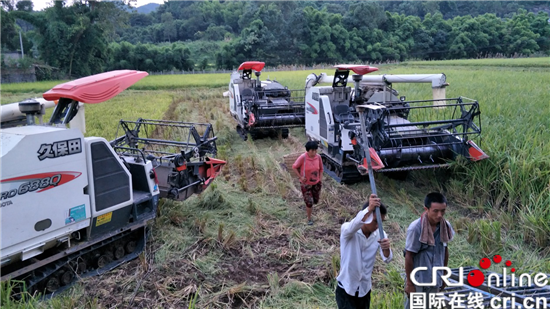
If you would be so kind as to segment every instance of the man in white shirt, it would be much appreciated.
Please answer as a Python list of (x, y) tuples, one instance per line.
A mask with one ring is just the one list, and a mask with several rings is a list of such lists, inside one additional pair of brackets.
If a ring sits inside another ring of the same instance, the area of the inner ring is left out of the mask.
[(363, 308), (368, 309), (370, 306), (370, 297), (372, 284), (371, 277), (377, 251), (379, 251), (384, 262), (389, 263), (393, 257), (390, 242), (385, 231), (383, 239), (380, 239), (378, 228), (378, 224), (375, 213), (375, 207), (379, 207), (382, 219), (384, 220), (387, 213), (386, 207), (380, 203), (380, 199), (375, 194), (371, 194), (365, 208), (357, 214), (355, 218), (350, 222), (344, 223), (341, 228), (340, 243), (340, 252), (341, 256), (340, 265), (340, 272), (337, 278), (338, 284), (335, 292), (336, 296), (336, 301), (339, 309)]

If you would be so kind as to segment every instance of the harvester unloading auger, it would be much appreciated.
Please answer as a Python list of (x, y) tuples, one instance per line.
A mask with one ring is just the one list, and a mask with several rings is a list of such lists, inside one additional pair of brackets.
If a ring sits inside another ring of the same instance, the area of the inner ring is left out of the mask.
[[(250, 61), (241, 64), (236, 72), (232, 72), (229, 87), (229, 91), (225, 93), (229, 98), (231, 116), (238, 122), (236, 129), (240, 136), (246, 140), (249, 133), (253, 139), (265, 136), (275, 136), (281, 133), (282, 138), (287, 138), (291, 127), (303, 127), (305, 120), (305, 114), (303, 101), (303, 97), (294, 97), (291, 95), (303, 94), (303, 90), (291, 91), (274, 80), (260, 81), (261, 71), (265, 65), (264, 62)], [(251, 79), (252, 71), (255, 71), (256, 79)]]
[[(361, 180), (367, 173), (367, 154), (372, 159), (373, 167), (377, 172), (397, 172), (448, 166), (449, 162), (461, 155), (472, 161), (482, 160), (488, 157), (471, 139), (481, 134), (479, 102), (462, 97), (454, 98), (445, 98), (446, 78), (444, 74), (378, 75), (365, 75), (379, 69), (363, 65), (336, 65), (335, 76), (309, 74), (306, 80), (306, 133), (309, 139), (319, 141), (325, 171), (336, 180), (343, 183), (353, 183)], [(431, 83), (434, 94), (434, 100), (408, 101), (393, 88), (393, 83), (427, 83)], [(332, 86), (315, 86), (320, 83), (332, 83)], [(347, 86), (347, 82), (354, 82), (354, 88)], [(350, 70), (355, 73), (350, 77)]]

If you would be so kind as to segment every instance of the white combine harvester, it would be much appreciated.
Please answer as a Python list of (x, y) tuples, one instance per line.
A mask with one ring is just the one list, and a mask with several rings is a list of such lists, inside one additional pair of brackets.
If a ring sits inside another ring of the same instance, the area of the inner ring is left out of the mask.
[[(303, 91), (292, 91), (282, 85), (274, 80), (260, 81), (261, 70), (264, 68), (264, 62), (250, 61), (241, 64), (236, 72), (232, 72), (229, 86), (229, 90), (223, 94), (229, 97), (229, 102), (231, 115), (237, 122), (237, 131), (242, 138), (246, 140), (249, 133), (253, 139), (260, 138), (264, 136), (276, 136), (281, 133), (282, 138), (287, 138), (291, 127), (303, 127), (304, 123), (304, 111), (303, 96), (296, 98), (291, 96)], [(252, 71), (255, 71), (256, 79), (252, 79)]]
[[(370, 156), (373, 160), (374, 169), (379, 172), (398, 172), (448, 166), (449, 162), (461, 155), (475, 162), (488, 157), (471, 139), (480, 135), (480, 113), (478, 101), (462, 98), (445, 98), (446, 76), (442, 74), (378, 75), (365, 75), (379, 69), (364, 65), (337, 65), (334, 76), (310, 74), (306, 80), (306, 134), (310, 140), (319, 141), (321, 153), (326, 172), (339, 182), (352, 183), (361, 180), (366, 173), (366, 155)], [(429, 83), (433, 90), (434, 100), (408, 101), (392, 87), (397, 83)], [(331, 86), (318, 86), (322, 83), (331, 83)], [(354, 82), (354, 88), (348, 86), (348, 82)], [(355, 73), (350, 77), (350, 71)]]
[[(109, 270), (137, 256), (144, 247), (146, 224), (156, 217), (159, 198), (164, 196), (182, 201), (195, 193), (201, 193), (219, 173), (225, 162), (208, 157), (216, 154), (215, 136), (210, 124), (190, 123), (156, 120), (120, 121), (123, 134), (111, 142), (102, 137), (85, 137), (80, 130), (65, 128), (81, 111), (81, 102), (92, 104), (109, 100), (145, 76), (146, 72), (127, 70), (118, 70), (90, 76), (59, 85), (44, 94), (44, 100), (30, 100), (2, 107), (2, 121), (0, 158), (1, 162), (0, 199), (1, 240), (0, 247), (1, 281), (14, 280), (25, 283), (25, 288), (30, 292), (55, 293), (68, 286), (78, 277), (96, 274)], [(44, 124), (41, 118), (46, 108), (51, 105), (56, 106), (49, 122)], [(39, 124), (35, 120), (35, 116), (39, 117)]]

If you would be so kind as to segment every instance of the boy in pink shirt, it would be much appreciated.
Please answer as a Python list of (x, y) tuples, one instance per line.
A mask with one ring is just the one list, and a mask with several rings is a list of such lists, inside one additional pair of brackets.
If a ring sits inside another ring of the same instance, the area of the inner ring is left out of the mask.
[(322, 184), (323, 166), (321, 156), (317, 154), (318, 144), (314, 141), (308, 141), (305, 146), (306, 148), (306, 152), (297, 158), (292, 167), (295, 174), (299, 177), (301, 185), (301, 189), (306, 207), (306, 212), (308, 221), (308, 225), (312, 225), (313, 223), (311, 216), (313, 204), (317, 204), (319, 200)]

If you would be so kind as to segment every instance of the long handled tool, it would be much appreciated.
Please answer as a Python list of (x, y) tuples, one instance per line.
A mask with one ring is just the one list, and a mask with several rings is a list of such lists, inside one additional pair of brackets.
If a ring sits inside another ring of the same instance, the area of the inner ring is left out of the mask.
[[(369, 180), (371, 187), (372, 194), (377, 194), (375, 182), (371, 160), (370, 152), (369, 150), (370, 148), (367, 134), (365, 121), (364, 114), (365, 109), (370, 107), (366, 105), (359, 105), (355, 108), (359, 113), (361, 121), (360, 120), (361, 125), (361, 129), (364, 154), (365, 158), (366, 158), (369, 176)], [(384, 239), (384, 234), (382, 224), (382, 220), (380, 211), (379, 207), (375, 207), (375, 211), (376, 217), (378, 224), (380, 239)]]

